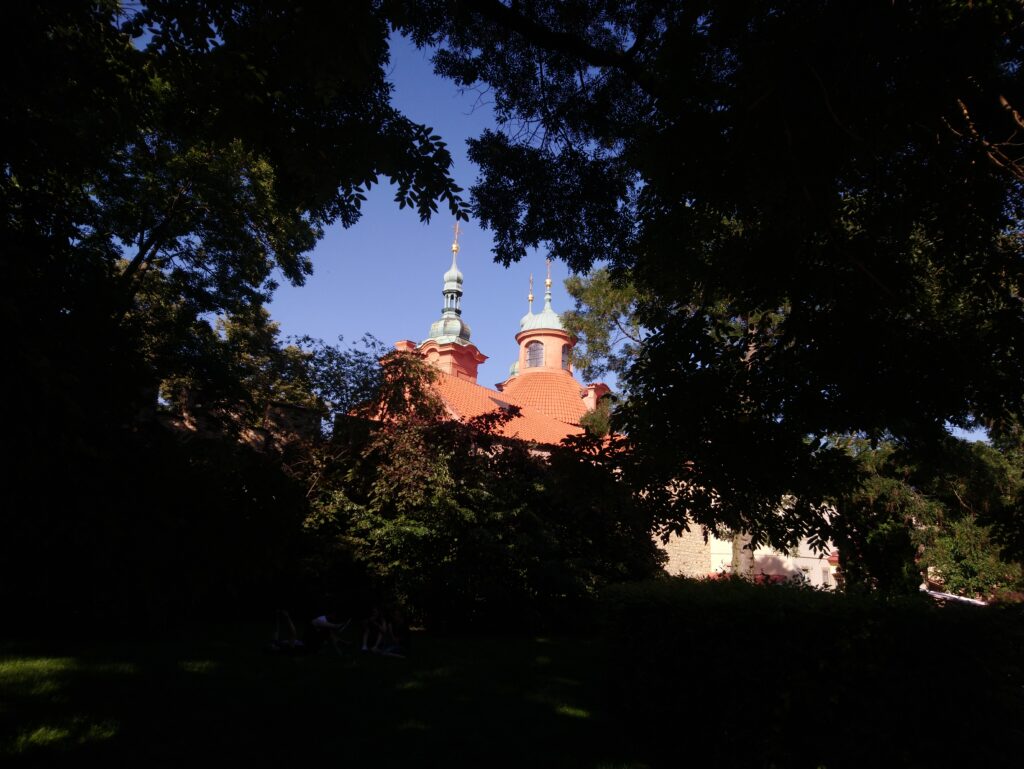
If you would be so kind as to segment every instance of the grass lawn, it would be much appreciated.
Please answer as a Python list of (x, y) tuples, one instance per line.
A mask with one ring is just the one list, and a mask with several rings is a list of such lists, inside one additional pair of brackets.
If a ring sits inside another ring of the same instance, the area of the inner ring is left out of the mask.
[(718, 769), (861, 769), (871, 767), (1019, 766), (1024, 739), (1024, 617), (1019, 610), (940, 610), (920, 602), (888, 602), (745, 585), (662, 581), (624, 588), (611, 603), (607, 639), (417, 635), (407, 659), (359, 653), (357, 644), (301, 658), (266, 652), (270, 626), (199, 626), (159, 638), (83, 642), (30, 639), (0, 641), (0, 766), (45, 765), (180, 766), (212, 761), (275, 767), (310, 761), (344, 767), (714, 767)]
[(415, 637), (412, 654), (405, 660), (360, 653), (354, 644), (341, 656), (329, 648), (312, 657), (279, 656), (264, 651), (267, 627), (202, 627), (163, 639), (74, 642), (7, 641), (0, 646), (0, 760), (4, 765), (105, 763), (109, 766), (133, 763), (176, 765), (206, 759), (288, 765), (297, 759), (328, 760), (340, 767), (419, 765), (480, 766), (641, 767), (645, 762), (617, 729), (609, 714), (604, 648), (596, 641), (551, 638)]

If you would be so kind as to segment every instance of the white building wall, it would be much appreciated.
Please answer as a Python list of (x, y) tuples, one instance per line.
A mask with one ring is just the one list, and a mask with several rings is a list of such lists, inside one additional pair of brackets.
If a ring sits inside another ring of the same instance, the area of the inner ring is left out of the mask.
[[(783, 579), (802, 579), (812, 586), (835, 588), (835, 566), (828, 563), (828, 554), (832, 549), (831, 544), (825, 553), (815, 553), (806, 540), (801, 540), (798, 546), (787, 552), (778, 551), (768, 547), (761, 547), (754, 550), (752, 559), (744, 558), (746, 576), (756, 577), (761, 576)], [(669, 557), (665, 569), (670, 575), (680, 575), (695, 578), (705, 578), (711, 575), (730, 573), (733, 554), (732, 539), (722, 539), (710, 534), (705, 544), (703, 531), (695, 527), (692, 531), (670, 536), (668, 542), (659, 544)]]

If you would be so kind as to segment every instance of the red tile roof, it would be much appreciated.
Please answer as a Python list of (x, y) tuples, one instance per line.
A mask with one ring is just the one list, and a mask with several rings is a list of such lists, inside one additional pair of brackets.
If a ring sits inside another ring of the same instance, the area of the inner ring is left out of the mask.
[[(508, 386), (502, 393), (469, 381), (439, 371), (434, 388), (454, 418), (465, 420), (512, 405), (520, 406), (521, 414), (499, 428), (499, 432), (506, 437), (552, 445), (558, 443), (567, 436), (583, 434), (583, 430), (578, 425), (553, 417), (508, 392)], [(526, 392), (536, 397), (537, 389), (542, 383), (538, 382), (536, 387), (532, 385)], [(555, 374), (571, 381), (577, 391), (583, 389), (570, 377)], [(577, 393), (576, 400), (580, 402), (579, 416), (586, 411)], [(563, 396), (553, 397), (552, 403), (560, 404)], [(562, 403), (561, 413), (569, 413)], [(528, 379), (539, 375), (532, 373)], [(517, 376), (512, 381), (522, 378)]]
[(587, 409), (582, 397), (586, 390), (576, 381), (568, 371), (532, 371), (516, 375), (505, 384), (500, 395), (522, 406), (529, 406), (564, 423), (578, 425), (581, 417), (586, 413)]

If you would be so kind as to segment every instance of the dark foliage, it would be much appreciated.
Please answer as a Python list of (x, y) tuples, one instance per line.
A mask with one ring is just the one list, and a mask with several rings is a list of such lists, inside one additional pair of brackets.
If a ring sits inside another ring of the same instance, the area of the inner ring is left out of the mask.
[(1024, 467), (1015, 453), (978, 442), (970, 443), (949, 437), (924, 449), (887, 443), (873, 447), (863, 440), (848, 440), (843, 442), (864, 471), (864, 482), (856, 492), (839, 499), (834, 538), (843, 555), (843, 569), (849, 586), (871, 587), (886, 592), (915, 592), (923, 581), (944, 591), (984, 599), (1010, 598), (1024, 589), (1024, 580), (1019, 553), (1005, 539), (1000, 547), (997, 527), (1005, 527), (1018, 514), (1024, 482)]
[(450, 421), (430, 388), (433, 372), (417, 355), (394, 354), (385, 362), (384, 387), (371, 410), (379, 422), (350, 424), (324, 449), (311, 486), (312, 512), (306, 526), (337, 560), (362, 564), (380, 592), (396, 597), (432, 626), (550, 627), (571, 625), (602, 585), (651, 575), (657, 570), (659, 556), (651, 539), (649, 513), (619, 477), (620, 448), (587, 437), (562, 447), (538, 447), (501, 438), (496, 430), (513, 412), (494, 412), (467, 423)]
[[(937, 608), (920, 599), (886, 603), (867, 596), (846, 596), (784, 586), (758, 586), (742, 580), (699, 583), (679, 579), (616, 588), (608, 593), (609, 625), (614, 663), (613, 699), (637, 742), (654, 746), (661, 765), (675, 765), (688, 739), (700, 743), (695, 749), (714, 755), (714, 764), (726, 767), (853, 767), (879, 765), (915, 767), (1013, 763), (1024, 731), (1020, 720), (1024, 618), (1019, 609)], [(674, 734), (690, 735), (679, 743), (665, 737)]]
[(74, 632), (99, 621), (111, 626), (164, 626), (192, 616), (238, 615), (274, 604), (294, 574), (305, 504), (301, 488), (283, 473), (274, 457), (240, 444), (231, 437), (195, 436), (186, 441), (153, 423), (104, 443), (95, 436), (88, 445), (50, 443), (44, 453), (22, 453), (17, 460), (18, 483), (7, 488), (5, 511), (18, 514), (8, 516), (0, 552), (4, 564), (3, 599), (13, 616)]
[[(833, 433), (929, 442), (944, 434), (944, 424), (1007, 429), (1024, 411), (1024, 335), (1020, 135), (1024, 128), (1024, 22), (1017, 2), (861, 3), (821, 0), (786, 2), (517, 2), (468, 0), (457, 3), (414, 3), (405, 25), (419, 41), (439, 44), (436, 69), (461, 85), (489, 87), (501, 126), (471, 141), (470, 150), (482, 173), (473, 191), (474, 213), (495, 232), (497, 261), (509, 263), (541, 243), (577, 271), (608, 264), (637, 290), (637, 318), (650, 333), (623, 383), (630, 397), (618, 417), (645, 461), (643, 482), (651, 494), (683, 480), (686, 493), (664, 499), (676, 521), (716, 522), (781, 543), (824, 529), (823, 503), (861, 481), (852, 461), (825, 440)], [(785, 520), (775, 513), (790, 498)]]
[[(0, 535), (0, 592), (6, 604), (48, 615), (155, 616), (251, 600), (281, 579), (307, 505), (277, 461), (237, 443), (260, 436), (272, 401), (336, 411), (367, 378), (333, 382), (319, 375), (336, 363), (353, 369), (367, 360), (321, 344), (282, 350), (262, 306), (280, 276), (299, 285), (310, 271), (308, 253), (329, 223), (354, 224), (366, 189), (383, 178), (397, 184), (397, 203), (428, 219), (442, 201), (457, 216), (465, 216), (443, 141), (393, 108), (386, 76), (388, 24), (378, 4), (369, 2), (315, 8), (282, 3), (159, 2), (128, 4), (106, 1), (7, 5), (1, 13), (10, 38), (3, 49), (0, 123), (7, 138), (0, 150), (0, 319), (10, 340), (3, 391), (10, 458), (4, 468), (3, 526)], [(192, 435), (181, 427), (203, 422)]]

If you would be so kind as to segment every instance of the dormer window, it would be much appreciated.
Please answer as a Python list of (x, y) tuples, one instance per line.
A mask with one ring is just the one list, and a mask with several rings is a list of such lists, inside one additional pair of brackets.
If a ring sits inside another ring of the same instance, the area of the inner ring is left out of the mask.
[(526, 344), (526, 350), (527, 356), (526, 363), (528, 368), (544, 366), (544, 351), (543, 344), (537, 340)]

